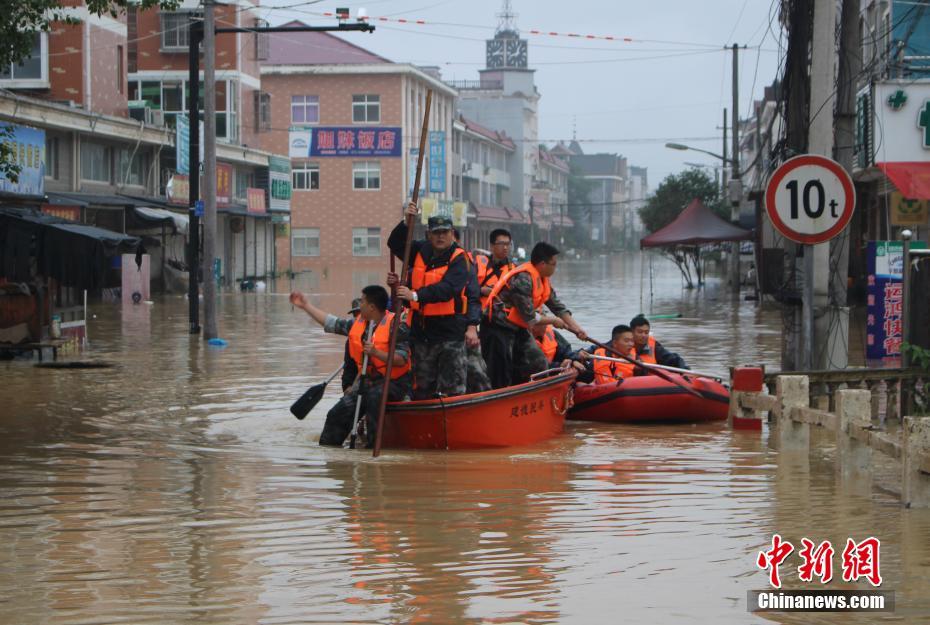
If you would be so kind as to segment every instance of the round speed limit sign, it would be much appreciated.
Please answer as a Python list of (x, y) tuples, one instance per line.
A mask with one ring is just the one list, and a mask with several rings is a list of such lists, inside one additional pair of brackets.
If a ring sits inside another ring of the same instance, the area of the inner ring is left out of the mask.
[(815, 155), (803, 155), (792, 158), (781, 165), (772, 176), (767, 186), (765, 199), (766, 211), (777, 231), (790, 240), (804, 244), (816, 244), (828, 241), (841, 232), (848, 224), (855, 206), (855, 191), (849, 174), (836, 162), (828, 158)]

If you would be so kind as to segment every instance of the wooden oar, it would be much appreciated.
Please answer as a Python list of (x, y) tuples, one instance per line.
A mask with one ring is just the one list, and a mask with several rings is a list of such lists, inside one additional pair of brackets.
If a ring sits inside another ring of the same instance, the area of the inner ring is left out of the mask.
[[(402, 301), (395, 296), (392, 300), (392, 307), (394, 315), (392, 322), (381, 401), (380, 401), (373, 457), (378, 457), (380, 453), (386, 406), (388, 399), (391, 377), (399, 327), (401, 321)], [(414, 187), (412, 191), (411, 203), (417, 204), (419, 197), (419, 191), (429, 125), (429, 117), (431, 105), (432, 90), (428, 88), (425, 101)], [(405, 221), (407, 230), (400, 275), (400, 279), (404, 279), (407, 275), (413, 238), (414, 223), (414, 215), (407, 215)]]
[[(670, 372), (695, 377), (705, 378), (721, 382), (723, 377), (716, 375), (702, 372), (663, 365), (649, 363), (648, 366)], [(627, 361), (615, 358), (604, 356), (598, 356), (593, 354), (589, 357), (599, 360), (622, 363)]]
[(291, 405), (290, 410), (295, 417), (299, 420), (304, 419), (307, 415), (317, 404), (323, 396), (326, 387), (336, 376), (340, 374), (344, 367), (344, 363), (322, 383), (309, 387), (302, 396)]
[(603, 349), (608, 352), (612, 353), (619, 358), (627, 362), (632, 363), (644, 370), (649, 371), (658, 377), (682, 388), (694, 396), (703, 399), (702, 395), (691, 387), (680, 381), (675, 379), (668, 373), (661, 369), (656, 368), (637, 359), (626, 356), (608, 345), (593, 340), (588, 337), (591, 342), (598, 347)]
[[(361, 407), (363, 400), (364, 402), (365, 385), (368, 375), (369, 354), (365, 353), (363, 358), (362, 367), (359, 377), (359, 382), (352, 431), (351, 429), (349, 448), (355, 449), (360, 425)], [(374, 327), (373, 323), (368, 323), (366, 326), (363, 342), (370, 340)]]

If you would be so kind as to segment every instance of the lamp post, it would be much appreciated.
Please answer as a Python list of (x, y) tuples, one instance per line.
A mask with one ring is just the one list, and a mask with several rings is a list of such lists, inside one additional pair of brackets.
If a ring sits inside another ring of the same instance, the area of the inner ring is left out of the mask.
[[(728, 198), (731, 204), (731, 222), (738, 219), (738, 207), (742, 197), (742, 187), (738, 161), (710, 151), (677, 143), (666, 143), (665, 147), (676, 150), (685, 151), (689, 150), (705, 154), (718, 159), (726, 166), (731, 166), (733, 170), (733, 177), (728, 188)], [(733, 242), (731, 248), (731, 254), (729, 271), (732, 290), (738, 293), (740, 286), (739, 255), (739, 242)]]
[[(189, 26), (189, 47), (188, 51), (189, 73), (189, 96), (188, 100), (190, 172), (189, 185), (189, 237), (187, 249), (189, 273), (189, 330), (191, 334), (199, 334), (201, 330), (199, 315), (199, 280), (198, 271), (200, 267), (200, 220), (195, 208), (200, 195), (200, 144), (201, 140), (199, 128), (200, 60), (200, 48), (204, 38), (204, 22), (192, 17)], [(366, 13), (360, 8), (356, 23), (348, 22), (348, 9), (337, 9), (338, 24), (334, 26), (316, 26), (228, 27), (214, 28), (214, 34), (243, 33), (280, 33), (346, 31), (374, 32), (375, 26), (368, 23)], [(215, 162), (215, 143), (205, 145), (205, 161), (212, 157)], [(205, 93), (204, 98), (212, 98), (215, 94)], [(212, 258), (208, 264), (212, 267)]]

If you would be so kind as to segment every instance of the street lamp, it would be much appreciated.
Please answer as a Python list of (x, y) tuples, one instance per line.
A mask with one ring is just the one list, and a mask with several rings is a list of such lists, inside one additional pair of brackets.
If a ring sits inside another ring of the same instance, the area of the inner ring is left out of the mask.
[(703, 153), (714, 157), (729, 165), (734, 165), (734, 161), (728, 158), (710, 151), (677, 143), (666, 143), (664, 147), (671, 149), (683, 151), (689, 150)]

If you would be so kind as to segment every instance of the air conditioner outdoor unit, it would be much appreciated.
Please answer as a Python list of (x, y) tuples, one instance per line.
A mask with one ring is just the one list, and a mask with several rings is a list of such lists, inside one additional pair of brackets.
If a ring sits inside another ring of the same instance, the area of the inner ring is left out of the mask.
[(150, 114), (150, 120), (145, 124), (160, 127), (164, 127), (165, 121), (164, 112), (160, 110), (148, 109), (147, 110)]

